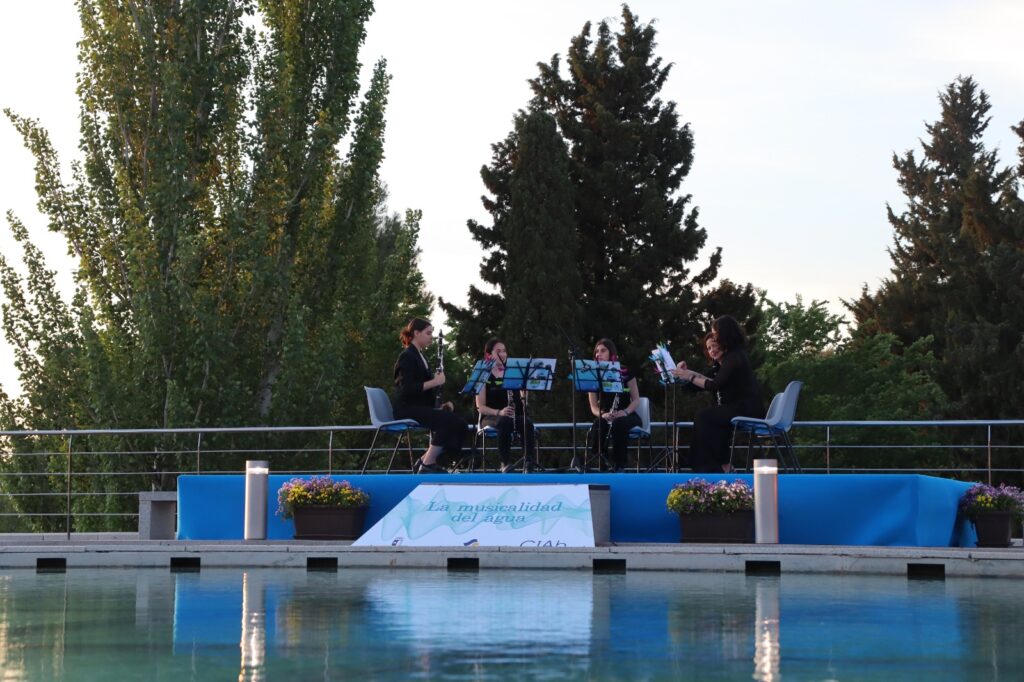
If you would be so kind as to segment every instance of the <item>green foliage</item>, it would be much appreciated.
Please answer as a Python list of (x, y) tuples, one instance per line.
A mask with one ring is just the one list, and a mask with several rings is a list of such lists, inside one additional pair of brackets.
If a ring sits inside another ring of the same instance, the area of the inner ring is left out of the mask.
[(559, 55), (553, 56), (531, 83), (535, 95), (532, 106), (552, 113), (568, 146), (578, 242), (578, 269), (582, 284), (582, 335), (588, 339), (611, 335), (628, 361), (635, 366), (659, 340), (695, 337), (701, 331), (696, 321), (700, 291), (710, 285), (717, 273), (721, 253), (714, 252), (707, 267), (693, 275), (689, 266), (707, 241), (689, 194), (679, 193), (693, 163), (693, 135), (688, 125), (680, 124), (675, 102), (665, 102), (658, 96), (672, 69), (655, 55), (656, 32), (652, 24), (642, 24), (627, 6), (623, 6), (621, 29), (616, 32), (603, 20), (594, 33), (589, 22), (570, 44), (564, 76)]
[(988, 125), (989, 99), (972, 78), (957, 78), (940, 96), (941, 118), (926, 127), (928, 138), (922, 142), (924, 157), (919, 159), (913, 150), (892, 159), (908, 204), (902, 214), (889, 209), (889, 220), (895, 231), (892, 274), (874, 295), (865, 289), (860, 299), (849, 305), (857, 320), (859, 337), (887, 331), (895, 334), (906, 344), (931, 336), (937, 361), (937, 378), (950, 399), (950, 413), (959, 418), (1018, 418), (1024, 406), (1017, 388), (1024, 377), (1024, 266), (1022, 205), (1012, 168), (1000, 169), (997, 152), (985, 150), (982, 137)]
[[(589, 22), (571, 43), (564, 68), (558, 55), (539, 67), (528, 112), (518, 113), (513, 131), (493, 148), (492, 162), (480, 172), (489, 194), (482, 200), (493, 221), (488, 227), (470, 220), (470, 233), (489, 252), (481, 266), (481, 277), (494, 291), (470, 287), (466, 308), (441, 304), (458, 331), (458, 352), (478, 356), (483, 340), (496, 333), (508, 341), (511, 352), (560, 357), (572, 342), (579, 344), (580, 357), (589, 357), (591, 344), (603, 335), (613, 337), (625, 362), (638, 370), (655, 344), (666, 340), (679, 342), (673, 351), (681, 357), (700, 357), (700, 339), (715, 315), (732, 313), (756, 334), (759, 312), (753, 287), (724, 282), (712, 287), (722, 255), (713, 251), (704, 270), (690, 271), (707, 239), (689, 195), (680, 192), (693, 161), (693, 137), (688, 125), (680, 124), (675, 102), (665, 102), (658, 96), (672, 68), (655, 55), (655, 30), (624, 7), (619, 31), (602, 21), (594, 32)], [(567, 419), (570, 398), (559, 384), (553, 394), (540, 399), (554, 410), (541, 412), (545, 418)], [(662, 397), (651, 376), (640, 373), (641, 393)]]
[(798, 294), (794, 304), (785, 302), (777, 303), (768, 299), (764, 292), (760, 292), (764, 318), (762, 325), (761, 346), (767, 364), (777, 364), (785, 359), (807, 357), (832, 352), (843, 342), (842, 328), (845, 323), (844, 317), (828, 313), (828, 301), (812, 300), (809, 305), (804, 305), (802, 297)]
[[(79, 45), (82, 161), (73, 164), (71, 180), (62, 179), (57, 155), (39, 122), (7, 111), (35, 158), (39, 205), (78, 261), (75, 300), (66, 305), (24, 225), (9, 215), (12, 232), (23, 247), (25, 278), (0, 256), (0, 281), (5, 291), (4, 324), (22, 381), (22, 400), (2, 399), (3, 428), (162, 427), (317, 424), (362, 421), (365, 412), (362, 386), (389, 374), (397, 347), (396, 331), (411, 314), (425, 314), (433, 304), (417, 267), (419, 214), (387, 215), (385, 191), (379, 180), (389, 77), (381, 60), (360, 99), (358, 52), (372, 8), (370, 0), (209, 1), (198, 3), (80, 0), (79, 5), (84, 36)], [(86, 451), (109, 452), (111, 448), (172, 453), (162, 461), (171, 472), (189, 464), (195, 444), (164, 437), (157, 442), (83, 445)], [(100, 476), (80, 489), (132, 490), (171, 487), (174, 479), (141, 475), (139, 481)], [(113, 463), (99, 453), (82, 461), (102, 473)], [(301, 450), (302, 439), (287, 444)]]
[[(761, 339), (766, 359), (759, 373), (769, 396), (782, 391), (791, 380), (804, 381), (796, 418), (801, 421), (877, 421), (938, 419), (946, 410), (948, 400), (936, 380), (937, 363), (928, 337), (906, 346), (894, 334), (875, 334), (848, 338), (843, 335), (844, 319), (827, 311), (827, 301), (813, 301), (807, 306), (799, 295), (794, 303), (777, 303), (762, 297), (766, 322)], [(933, 429), (833, 428), (829, 440), (833, 447), (828, 464), (833, 467), (880, 468), (955, 464), (956, 456), (939, 450), (909, 447), (940, 443), (942, 435)], [(824, 434), (805, 427), (794, 432), (801, 445), (824, 445)], [(800, 454), (803, 466), (826, 466), (823, 450), (814, 449)], [(856, 450), (865, 444), (898, 446), (901, 450)]]

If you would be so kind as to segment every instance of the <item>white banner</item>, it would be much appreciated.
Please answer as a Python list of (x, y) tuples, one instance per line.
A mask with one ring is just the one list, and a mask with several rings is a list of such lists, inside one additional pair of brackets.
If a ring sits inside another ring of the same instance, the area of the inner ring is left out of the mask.
[(354, 546), (427, 546), (431, 547), (508, 546), (543, 549), (559, 547), (595, 547), (589, 486), (585, 484), (561, 485), (487, 485), (421, 484), (356, 541)]

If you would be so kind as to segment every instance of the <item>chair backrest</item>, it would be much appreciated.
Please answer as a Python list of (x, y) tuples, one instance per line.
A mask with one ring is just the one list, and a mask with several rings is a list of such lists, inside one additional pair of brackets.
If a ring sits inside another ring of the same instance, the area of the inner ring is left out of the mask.
[(779, 423), (776, 426), (783, 431), (789, 431), (795, 418), (798, 400), (801, 389), (804, 383), (800, 381), (791, 381), (784, 390), (781, 403)]
[(773, 398), (768, 409), (764, 420), (766, 424), (773, 427), (777, 425), (780, 420), (784, 393), (779, 391)]
[(642, 422), (641, 428), (648, 436), (651, 432), (650, 413), (650, 400), (646, 397), (641, 397), (637, 409), (637, 413), (640, 417)]
[(371, 422), (374, 426), (378, 426), (382, 423), (394, 421), (393, 410), (390, 399), (386, 392), (382, 388), (368, 387), (364, 386), (367, 398), (369, 413)]

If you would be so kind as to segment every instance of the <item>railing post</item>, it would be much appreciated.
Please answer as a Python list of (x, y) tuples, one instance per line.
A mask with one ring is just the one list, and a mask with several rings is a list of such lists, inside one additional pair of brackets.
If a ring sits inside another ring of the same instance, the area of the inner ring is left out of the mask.
[(332, 448), (333, 444), (333, 431), (329, 431), (328, 454), (328, 474), (331, 475), (333, 474), (333, 452)]
[(826, 473), (830, 475), (830, 426), (826, 426)]
[(201, 447), (202, 433), (200, 432), (197, 439), (196, 454), (196, 474), (198, 475), (200, 472), (200, 453)]
[(68, 542), (71, 539), (72, 521), (71, 513), (72, 507), (71, 495), (72, 491), (72, 461), (73, 435), (69, 434), (68, 437), (67, 463), (66, 489), (66, 535)]
[(992, 424), (987, 424), (987, 458), (988, 480), (988, 484), (992, 486)]

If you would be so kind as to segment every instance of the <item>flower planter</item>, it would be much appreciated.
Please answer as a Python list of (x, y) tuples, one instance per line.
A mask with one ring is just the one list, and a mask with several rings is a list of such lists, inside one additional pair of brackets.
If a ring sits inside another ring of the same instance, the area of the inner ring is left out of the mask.
[(1016, 514), (1009, 511), (991, 511), (989, 512), (976, 512), (971, 515), (971, 519), (974, 524), (978, 538), (977, 547), (1010, 547), (1013, 527)]
[(308, 506), (306, 507), (296, 507), (293, 512), (295, 531), (294, 538), (309, 540), (353, 540), (358, 538), (364, 530), (367, 507), (348, 507)]
[(681, 537), (680, 542), (711, 543), (754, 543), (754, 516), (753, 509), (725, 514), (690, 514), (680, 515)]

